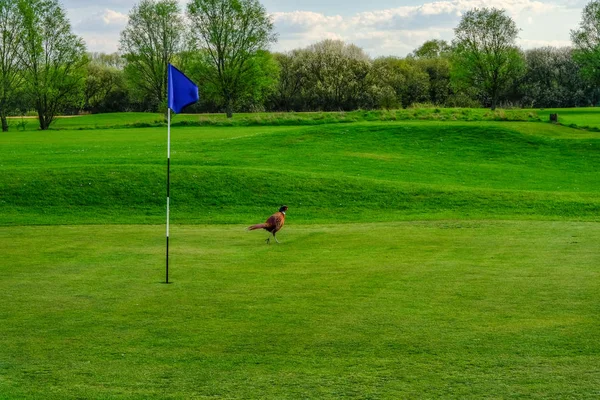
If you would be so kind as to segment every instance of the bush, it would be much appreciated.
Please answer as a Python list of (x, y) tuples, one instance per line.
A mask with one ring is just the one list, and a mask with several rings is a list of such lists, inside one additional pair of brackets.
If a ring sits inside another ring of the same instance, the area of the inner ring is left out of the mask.
[(423, 102), (419, 103), (414, 103), (407, 108), (418, 109), (430, 109), (438, 107), (434, 104), (430, 102)]

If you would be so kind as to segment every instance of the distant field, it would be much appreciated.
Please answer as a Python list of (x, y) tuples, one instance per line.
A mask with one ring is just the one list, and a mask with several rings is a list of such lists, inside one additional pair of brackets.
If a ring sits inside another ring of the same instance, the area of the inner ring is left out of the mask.
[[(321, 112), (265, 113), (235, 113), (232, 119), (227, 119), (224, 114), (190, 114), (172, 115), (172, 126), (235, 126), (320, 125), (334, 123), (368, 122), (406, 120), (469, 121), (539, 121), (539, 117), (534, 110), (500, 110), (492, 111), (488, 109), (452, 108), (410, 108), (412, 109), (381, 111)], [(133, 128), (166, 126), (166, 116), (158, 113), (117, 113), (113, 114), (104, 114), (58, 117), (52, 125), (53, 130), (66, 130), (75, 129), (80, 130), (122, 128)], [(9, 121), (13, 129), (24, 131), (32, 131), (37, 130), (39, 126), (35, 118), (20, 118), (16, 117)]]
[[(559, 117), (559, 124), (591, 130), (600, 130), (600, 108), (543, 109), (514, 109), (490, 111), (489, 109), (433, 108), (410, 108), (401, 110), (379, 111), (326, 112), (276, 113), (236, 113), (230, 121), (223, 114), (192, 114), (172, 115), (172, 125), (222, 126), (318, 125), (333, 123), (366, 122), (406, 120), (463, 121), (509, 121), (548, 122), (550, 113), (557, 113)], [(62, 117), (58, 117), (51, 127), (55, 130), (64, 130), (75, 129), (79, 130), (162, 126), (166, 124), (165, 115), (154, 113), (115, 113)], [(39, 127), (36, 118), (16, 118), (10, 118), (9, 123), (14, 130), (34, 131)]]
[[(172, 132), (171, 247), (171, 285), (164, 285), (166, 130), (160, 114), (108, 114), (59, 119), (53, 131), (37, 132), (34, 121), (24, 130), (0, 134), (0, 399), (188, 399), (192, 398), (273, 399), (405, 398), (468, 399), (497, 398), (598, 398), (600, 385), (600, 268), (600, 132), (545, 123), (547, 110), (490, 113), (486, 110), (429, 109), (397, 112), (316, 113), (312, 115), (237, 115), (232, 123), (219, 116), (176, 115)], [(245, 226), (263, 221), (283, 203), (290, 206), (280, 245), (265, 245), (265, 232), (245, 232)], [(559, 122), (569, 118), (593, 126), (595, 109), (579, 114), (559, 111)]]

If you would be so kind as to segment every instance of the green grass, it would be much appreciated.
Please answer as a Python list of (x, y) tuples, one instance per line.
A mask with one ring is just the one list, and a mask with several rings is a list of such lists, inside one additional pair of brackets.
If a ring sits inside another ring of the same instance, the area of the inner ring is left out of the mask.
[[(537, 123), (463, 122), (423, 122), (337, 124), (313, 127), (203, 127), (173, 128), (172, 183), (173, 218), (176, 223), (243, 223), (258, 215), (268, 214), (281, 203), (289, 203), (298, 222), (360, 222), (450, 218), (523, 219), (561, 219), (598, 220), (600, 180), (597, 170), (600, 160), (600, 134)], [(0, 162), (0, 224), (160, 223), (164, 217), (166, 174), (165, 128), (107, 130), (15, 133), (0, 136), (2, 155)]]
[[(415, 107), (406, 109), (394, 110), (338, 112), (260, 113), (236, 113), (229, 121), (224, 114), (190, 114), (172, 115), (172, 126), (272, 126), (319, 125), (337, 123), (420, 120), (439, 121), (507, 121), (548, 122), (550, 113), (558, 113), (560, 125), (592, 131), (600, 131), (600, 112), (598, 108), (531, 109), (500, 109), (493, 111), (486, 109), (460, 108)], [(52, 130), (76, 130), (162, 127), (166, 126), (165, 115), (156, 113), (115, 113), (62, 117), (58, 117), (51, 126)], [(16, 117), (8, 120), (12, 130), (27, 131), (35, 131), (40, 127), (35, 117), (26, 118)]]
[[(600, 397), (599, 267), (600, 213), (600, 133), (544, 123), (484, 121), (478, 110), (460, 120), (428, 120), (430, 114), (452, 115), (453, 110), (429, 110), (421, 120), (380, 121), (382, 114), (356, 112), (358, 122), (322, 124), (319, 114), (288, 125), (297, 116), (242, 116), (230, 126), (202, 122), (205, 126), (174, 126), (172, 134), (172, 186), (171, 285), (164, 285), (166, 128), (152, 125), (158, 116), (139, 114), (92, 116), (60, 120), (55, 130), (14, 132), (0, 135), (0, 399), (147, 399), (232, 398), (240, 399), (355, 398), (371, 399), (594, 398)], [(284, 202), (290, 207), (279, 245), (265, 246), (265, 232), (244, 232), (245, 226), (262, 221)], [(247, 122), (259, 117), (267, 123)]]
[(600, 131), (600, 108), (590, 108), (574, 108), (552, 109), (548, 109), (538, 110), (537, 113), (542, 121), (549, 121), (549, 114), (554, 113), (558, 114), (558, 123), (565, 126), (587, 130), (591, 130), (596, 132)]
[(281, 232), (281, 246), (265, 246), (262, 232), (244, 232), (243, 226), (175, 226), (173, 231), (171, 285), (162, 284), (164, 243), (162, 226), (0, 227), (0, 249), (5, 267), (0, 282), (0, 314), (3, 320), (0, 338), (0, 397), (57, 399), (94, 398), (134, 399), (193, 398), (287, 399), (308, 398), (475, 398), (597, 398), (600, 393), (600, 343), (598, 304), (600, 285), (599, 225), (595, 223), (551, 222), (418, 222), (338, 225), (297, 225), (291, 209), (289, 225)]
[[(190, 114), (172, 115), (172, 126), (274, 126), (321, 125), (335, 123), (341, 123), (410, 120), (461, 121), (541, 121), (535, 110), (500, 110), (457, 108), (408, 108), (410, 109), (393, 110), (338, 112), (263, 113), (236, 113), (232, 119), (227, 119), (224, 114)], [(109, 129), (160, 127), (166, 126), (166, 115), (154, 113), (114, 113), (63, 117), (57, 117), (51, 126), (51, 130), (74, 130)], [(9, 119), (12, 129), (23, 131), (36, 131), (39, 127), (36, 118), (17, 118)]]

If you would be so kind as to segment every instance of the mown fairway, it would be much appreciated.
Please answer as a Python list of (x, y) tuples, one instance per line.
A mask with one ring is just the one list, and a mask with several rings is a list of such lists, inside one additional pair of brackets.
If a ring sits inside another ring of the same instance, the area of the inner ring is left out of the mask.
[[(600, 394), (600, 222), (600, 134), (541, 123), (525, 122), (413, 122), (368, 122), (315, 126), (245, 127), (178, 127), (173, 130), (172, 175), (172, 285), (164, 285), (164, 217), (166, 133), (164, 128), (68, 130), (43, 133), (29, 131), (0, 134), (0, 398), (120, 398), (124, 399), (201, 398), (597, 398)], [(291, 207), (278, 245), (264, 245), (264, 232), (244, 232), (245, 226), (262, 221), (283, 203)]]

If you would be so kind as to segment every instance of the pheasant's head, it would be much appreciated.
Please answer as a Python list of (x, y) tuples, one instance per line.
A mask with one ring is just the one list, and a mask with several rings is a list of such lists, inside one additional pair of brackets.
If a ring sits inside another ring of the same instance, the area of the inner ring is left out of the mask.
[(281, 212), (285, 214), (286, 210), (287, 212), (288, 206), (284, 205), (283, 205), (279, 208), (279, 212)]

